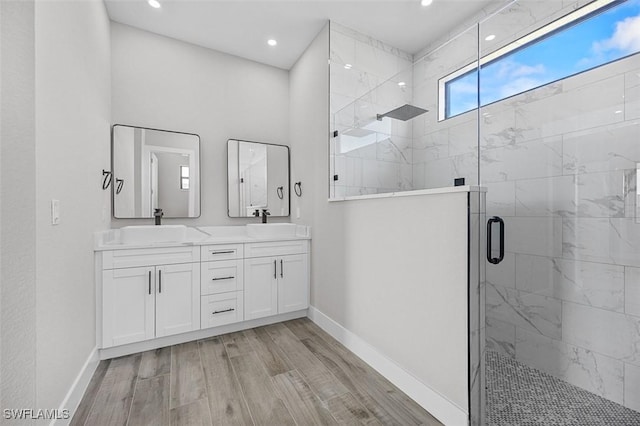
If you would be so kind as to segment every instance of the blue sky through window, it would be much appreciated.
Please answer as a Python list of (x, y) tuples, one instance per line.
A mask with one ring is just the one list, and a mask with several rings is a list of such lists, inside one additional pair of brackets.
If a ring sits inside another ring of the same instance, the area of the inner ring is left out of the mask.
[[(628, 0), (601, 13), (550, 34), (540, 40), (481, 66), (480, 75), (480, 104), (485, 105), (607, 63), (640, 51), (640, 0)], [(475, 69), (446, 83), (446, 118), (477, 108), (477, 70)]]

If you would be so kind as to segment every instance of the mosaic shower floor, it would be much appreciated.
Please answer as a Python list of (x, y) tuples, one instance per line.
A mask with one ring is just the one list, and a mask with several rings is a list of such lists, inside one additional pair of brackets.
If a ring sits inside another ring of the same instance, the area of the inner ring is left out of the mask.
[(487, 363), (487, 425), (492, 426), (530, 426), (539, 425), (562, 426), (640, 426), (640, 413), (624, 407), (537, 370), (521, 364), (513, 359), (488, 350), (486, 359)]

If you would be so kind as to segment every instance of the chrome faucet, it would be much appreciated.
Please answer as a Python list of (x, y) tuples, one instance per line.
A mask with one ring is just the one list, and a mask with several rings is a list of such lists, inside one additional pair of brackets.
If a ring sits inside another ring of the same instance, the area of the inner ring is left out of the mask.
[(161, 208), (155, 208), (154, 211), (155, 225), (161, 225), (161, 219), (164, 214)]

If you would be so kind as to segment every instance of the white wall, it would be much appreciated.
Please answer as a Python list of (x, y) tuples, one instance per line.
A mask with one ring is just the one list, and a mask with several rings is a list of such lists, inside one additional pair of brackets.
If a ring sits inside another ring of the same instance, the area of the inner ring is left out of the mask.
[[(36, 164), (35, 101), (34, 86), (35, 76), (34, 1), (4, 2), (0, 4), (0, 53), (2, 60), (0, 71), (0, 160), (1, 181), (0, 204), (0, 252), (1, 258), (0, 291), (1, 295), (0, 340), (2, 344), (0, 356), (0, 407), (22, 408), (35, 406), (35, 368), (36, 290), (35, 209)], [(2, 415), (2, 424), (8, 423)]]
[[(108, 17), (102, 2), (21, 2), (0, 2), (2, 25), (1, 111), (2, 145), (1, 150), (2, 190), (1, 194), (2, 312), (0, 335), (2, 346), (0, 377), (2, 392), (1, 408), (59, 408), (95, 346), (95, 303), (92, 248), (94, 232), (108, 227), (108, 215), (101, 220), (102, 209), (109, 210), (108, 192), (101, 190), (102, 168), (109, 169), (110, 78)], [(50, 224), (50, 199), (61, 201), (61, 224), (54, 227)]]
[[(101, 188), (103, 168), (109, 170), (110, 100), (110, 55), (109, 20), (103, 3), (95, 1), (39, 2), (35, 6), (36, 88), (36, 202), (35, 207), (37, 296), (37, 390), (36, 407), (57, 409), (95, 346), (95, 289), (93, 269), (93, 232), (108, 228), (109, 194)], [(59, 199), (61, 204), (61, 223), (55, 227), (50, 224), (50, 199)]]
[(302, 181), (303, 198), (294, 197), (293, 210), (300, 209), (300, 216), (295, 222), (312, 226), (311, 303), (317, 309), (370, 344), (378, 351), (452, 402), (462, 411), (467, 411), (466, 329), (467, 237), (466, 194), (419, 196), (328, 203), (329, 166), (321, 160), (329, 157), (328, 45), (328, 29), (326, 26), (290, 71), (290, 96), (293, 181)]
[[(254, 221), (256, 219), (231, 219), (227, 217), (227, 166), (226, 143), (229, 138), (288, 145), (289, 107), (289, 75), (287, 71), (164, 37), (116, 23), (112, 23), (112, 122), (199, 134), (201, 141), (201, 218), (188, 220), (180, 219), (176, 221), (189, 225), (238, 225)], [(112, 220), (112, 225), (118, 227), (128, 224), (152, 223), (153, 219), (143, 220)]]

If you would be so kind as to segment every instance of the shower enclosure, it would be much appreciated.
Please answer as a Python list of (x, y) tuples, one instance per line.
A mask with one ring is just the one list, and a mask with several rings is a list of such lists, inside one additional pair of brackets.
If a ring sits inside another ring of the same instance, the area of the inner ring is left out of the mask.
[(505, 220), (505, 259), (497, 264), (486, 262), (487, 423), (492, 424), (522, 424), (533, 420), (542, 424), (640, 424), (640, 398), (640, 226), (636, 179), (640, 155), (640, 3), (599, 1), (576, 3), (567, 8), (565, 2), (516, 2), (479, 24), (479, 96), (479, 183), (487, 188), (486, 214)]
[[(470, 337), (470, 355), (484, 361), (476, 369), (472, 360), (469, 372), (469, 408), (471, 424), (499, 425), (544, 424), (555, 425), (581, 424), (640, 425), (640, 208), (636, 176), (640, 167), (640, 9), (639, 1), (512, 1), (427, 47), (409, 63), (395, 59), (406, 67), (366, 85), (333, 105), (330, 198), (339, 199), (371, 194), (454, 186), (456, 179), (487, 188), (486, 203), (476, 209), (487, 214), (482, 219), (481, 253), (469, 260), (480, 270), (480, 283), (470, 283), (470, 292), (478, 291), (478, 306), (470, 306), (469, 316), (481, 321)], [(390, 110), (416, 107), (419, 114), (394, 117)], [(332, 70), (349, 64), (335, 60), (340, 50), (332, 46)]]

